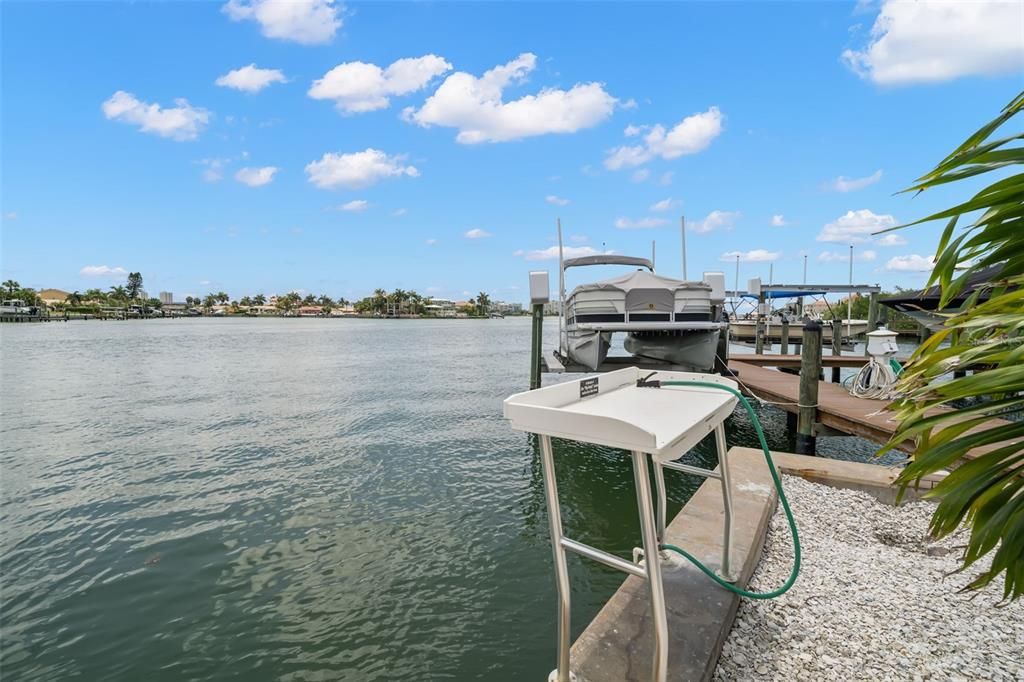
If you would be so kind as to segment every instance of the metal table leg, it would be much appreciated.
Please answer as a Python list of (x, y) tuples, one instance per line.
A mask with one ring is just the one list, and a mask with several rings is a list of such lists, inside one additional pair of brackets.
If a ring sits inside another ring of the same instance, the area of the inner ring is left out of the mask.
[(652, 463), (653, 464), (657, 498), (656, 517), (657, 524), (656, 529), (657, 538), (660, 544), (665, 541), (667, 506), (667, 499), (664, 469), (660, 462), (655, 458)]
[(633, 450), (634, 475), (644, 550), (647, 579), (651, 597), (652, 617), (654, 624), (654, 655), (652, 681), (657, 682), (666, 682), (667, 662), (668, 630), (656, 527), (651, 495), (647, 459), (647, 454)]
[(576, 676), (571, 676), (570, 667), (570, 587), (565, 550), (562, 543), (563, 537), (556, 478), (553, 461), (552, 445), (550, 436), (540, 435), (543, 476), (556, 574), (559, 600), (558, 639), (558, 668), (550, 674), (549, 681), (569, 682)]
[(721, 476), (720, 480), (722, 488), (724, 512), (724, 525), (723, 548), (721, 574), (724, 579), (734, 583), (738, 576), (733, 575), (731, 567), (731, 549), (733, 537), (732, 520), (733, 513), (732, 494), (732, 489), (727, 456), (727, 443), (723, 424), (719, 423), (715, 428), (715, 438)]

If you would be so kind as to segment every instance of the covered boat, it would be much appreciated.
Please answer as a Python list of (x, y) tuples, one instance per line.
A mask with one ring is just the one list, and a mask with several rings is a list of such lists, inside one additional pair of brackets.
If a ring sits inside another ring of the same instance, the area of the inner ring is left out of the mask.
[(624, 265), (642, 268), (621, 276), (578, 286), (563, 301), (564, 332), (561, 352), (571, 360), (595, 371), (606, 359), (614, 332), (625, 333), (624, 348), (634, 356), (659, 360), (693, 371), (708, 371), (713, 368), (719, 336), (727, 329), (727, 324), (719, 321), (722, 300), (713, 299), (711, 285), (703, 281), (683, 281), (653, 274), (653, 263), (647, 259), (612, 255), (600, 255), (564, 260), (561, 271), (572, 267), (595, 265)]

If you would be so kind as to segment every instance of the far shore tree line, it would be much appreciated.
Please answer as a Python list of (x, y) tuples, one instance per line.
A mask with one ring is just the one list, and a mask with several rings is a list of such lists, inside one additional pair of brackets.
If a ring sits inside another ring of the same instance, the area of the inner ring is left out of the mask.
[[(216, 310), (224, 314), (246, 315), (255, 311), (274, 314), (266, 309), (270, 301), (278, 314), (287, 315), (294, 314), (301, 308), (317, 307), (326, 316), (338, 309), (351, 309), (355, 314), (390, 316), (428, 316), (438, 314), (438, 308), (430, 303), (432, 299), (411, 290), (396, 289), (390, 293), (383, 289), (376, 289), (373, 294), (353, 302), (343, 297), (333, 298), (328, 295), (301, 294), (293, 291), (268, 298), (263, 293), (234, 299), (226, 292), (211, 292), (204, 296), (186, 296), (184, 302), (187, 308), (207, 315)], [(142, 273), (134, 272), (129, 274), (125, 284), (111, 286), (106, 290), (95, 288), (69, 293), (65, 301), (50, 305), (55, 312), (77, 314), (99, 314), (112, 308), (127, 309), (132, 305), (145, 314), (163, 310), (163, 304), (158, 298), (142, 297)], [(487, 293), (481, 292), (476, 296), (449, 311), (472, 317), (484, 317), (490, 314), (493, 303)], [(2, 283), (5, 298), (20, 300), (27, 306), (41, 306), (45, 304), (34, 289), (22, 287), (17, 281), (8, 280)]]

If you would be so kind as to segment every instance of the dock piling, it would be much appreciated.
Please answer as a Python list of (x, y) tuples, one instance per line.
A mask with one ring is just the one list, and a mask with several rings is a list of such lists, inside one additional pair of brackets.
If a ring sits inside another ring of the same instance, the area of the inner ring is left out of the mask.
[[(878, 294), (872, 291), (869, 295), (868, 322), (867, 333), (875, 331), (879, 327), (878, 318)], [(867, 342), (867, 338), (865, 335), (864, 356), (868, 357)]]
[[(842, 352), (842, 320), (838, 319), (832, 319), (832, 356), (840, 356)], [(831, 371), (831, 379), (832, 383), (840, 383), (840, 367), (833, 367)]]
[(814, 424), (816, 420), (819, 388), (818, 378), (822, 368), (822, 338), (821, 323), (811, 320), (804, 323), (802, 344), (797, 423), (796, 450), (798, 454), (816, 455), (816, 438), (814, 434)]
[(785, 355), (789, 353), (789, 331), (790, 324), (788, 318), (784, 317), (781, 323), (780, 354)]
[(532, 326), (530, 380), (529, 388), (532, 390), (539, 388), (541, 384), (542, 338), (543, 318), (543, 304), (534, 304), (532, 307)]
[(763, 291), (759, 294), (758, 303), (758, 307), (756, 319), (755, 338), (755, 353), (759, 355), (764, 353), (764, 349), (766, 329), (766, 321), (764, 313), (765, 295)]

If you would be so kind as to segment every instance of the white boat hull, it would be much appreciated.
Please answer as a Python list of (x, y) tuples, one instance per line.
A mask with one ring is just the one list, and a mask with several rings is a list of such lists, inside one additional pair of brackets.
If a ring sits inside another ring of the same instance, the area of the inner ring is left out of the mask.
[[(730, 336), (732, 341), (747, 342), (756, 341), (756, 320), (736, 320), (730, 322)], [(868, 322), (864, 320), (843, 320), (841, 328), (842, 338), (847, 339), (865, 334), (868, 330)], [(803, 321), (791, 321), (789, 327), (789, 342), (798, 342), (802, 339)], [(776, 343), (780, 340), (782, 327), (781, 322), (774, 321), (766, 326), (766, 339), (773, 339)], [(822, 340), (830, 343), (832, 339), (832, 328), (830, 322), (823, 320), (822, 329)]]
[(574, 362), (596, 371), (600, 365), (604, 363), (609, 351), (612, 334), (610, 332), (569, 330), (567, 334), (567, 340), (568, 346), (566, 350), (570, 359)]
[(684, 368), (689, 371), (704, 372), (713, 370), (721, 330), (683, 330), (676, 332), (661, 331), (657, 332), (633, 332), (628, 334), (624, 343), (625, 349), (634, 356), (659, 360)]

